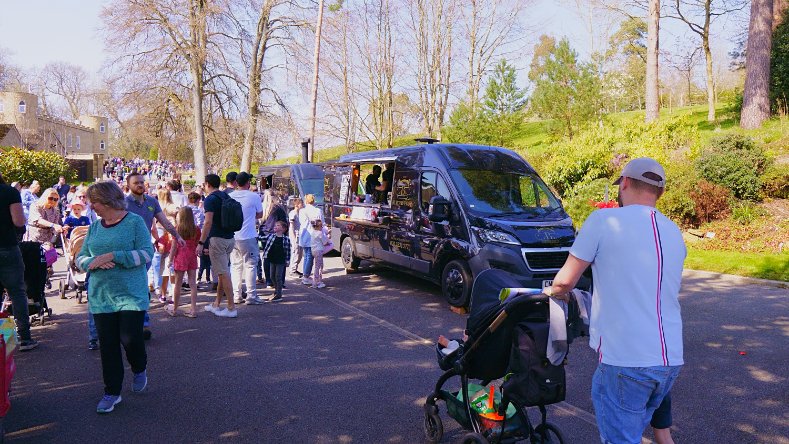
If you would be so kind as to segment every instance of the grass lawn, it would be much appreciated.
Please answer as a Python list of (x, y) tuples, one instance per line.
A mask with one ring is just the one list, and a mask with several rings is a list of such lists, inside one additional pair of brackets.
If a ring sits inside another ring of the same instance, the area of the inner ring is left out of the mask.
[(789, 252), (781, 254), (753, 253), (746, 253), (726, 251), (712, 251), (689, 248), (687, 258), (685, 262), (685, 268), (752, 277), (789, 282)]

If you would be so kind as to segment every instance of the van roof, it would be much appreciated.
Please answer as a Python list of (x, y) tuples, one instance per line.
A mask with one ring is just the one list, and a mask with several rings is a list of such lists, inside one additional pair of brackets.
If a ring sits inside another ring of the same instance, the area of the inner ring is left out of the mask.
[(407, 166), (417, 166), (442, 165), (447, 168), (472, 169), (527, 173), (533, 173), (534, 169), (521, 157), (513, 151), (499, 147), (478, 145), (439, 143), (434, 143), (374, 151), (347, 154), (340, 157), (339, 162), (367, 162), (384, 163), (396, 161)]

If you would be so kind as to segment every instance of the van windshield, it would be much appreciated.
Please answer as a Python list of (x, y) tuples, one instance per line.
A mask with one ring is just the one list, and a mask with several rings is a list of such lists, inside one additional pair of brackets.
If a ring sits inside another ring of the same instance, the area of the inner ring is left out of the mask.
[(310, 194), (314, 195), (316, 204), (324, 204), (324, 180), (320, 178), (316, 178), (314, 179), (303, 179), (300, 181), (302, 189), (303, 195)]
[(510, 173), (485, 170), (461, 169), (450, 170), (453, 181), (458, 188), (459, 193), (471, 212), (481, 216), (487, 216), (525, 214), (532, 216), (543, 216), (550, 213), (559, 214), (560, 203), (547, 186), (536, 174)]

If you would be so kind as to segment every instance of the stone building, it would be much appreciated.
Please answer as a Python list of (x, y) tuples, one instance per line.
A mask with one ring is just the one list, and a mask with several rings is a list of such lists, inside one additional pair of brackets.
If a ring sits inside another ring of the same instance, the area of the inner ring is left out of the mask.
[(108, 118), (99, 116), (81, 116), (78, 121), (72, 122), (40, 114), (38, 108), (38, 97), (33, 94), (21, 92), (0, 91), (0, 146), (14, 146), (37, 150), (46, 150), (58, 153), (71, 160), (77, 170), (81, 179), (101, 177), (102, 165), (107, 153), (109, 137)]

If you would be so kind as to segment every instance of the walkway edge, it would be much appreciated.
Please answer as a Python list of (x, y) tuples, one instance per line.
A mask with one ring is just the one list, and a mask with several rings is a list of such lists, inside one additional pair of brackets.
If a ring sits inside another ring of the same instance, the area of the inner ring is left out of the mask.
[(728, 274), (690, 269), (685, 269), (683, 272), (683, 277), (700, 278), (713, 278), (734, 281), (740, 283), (761, 285), (779, 288), (789, 288), (789, 282), (763, 279)]

